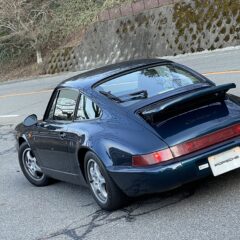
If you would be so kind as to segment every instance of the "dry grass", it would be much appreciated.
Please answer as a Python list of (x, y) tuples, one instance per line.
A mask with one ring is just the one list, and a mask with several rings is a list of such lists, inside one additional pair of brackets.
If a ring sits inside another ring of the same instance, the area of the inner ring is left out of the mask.
[(38, 65), (35, 63), (31, 63), (24, 66), (10, 65), (8, 64), (2, 65), (0, 75), (0, 82), (12, 80), (19, 79), (23, 79), (39, 75), (41, 75), (41, 71), (39, 69)]
[[(96, 21), (98, 14), (105, 9), (121, 4), (125, 2), (133, 2), (133, 0), (68, 0), (70, 1), (62, 0), (52, 0), (53, 18), (49, 23), (45, 25), (45, 29), (49, 29), (49, 34), (47, 44), (43, 46), (43, 52), (45, 57), (49, 56), (53, 50), (66, 47), (79, 45), (84, 34), (85, 30), (91, 24)], [(29, 48), (25, 50), (23, 48), (20, 54), (8, 58), (0, 59), (0, 81), (39, 75), (41, 72), (41, 67), (37, 66), (33, 57), (34, 53), (29, 52)], [(24, 59), (30, 59), (27, 61), (21, 61)], [(31, 57), (25, 57), (26, 55)]]

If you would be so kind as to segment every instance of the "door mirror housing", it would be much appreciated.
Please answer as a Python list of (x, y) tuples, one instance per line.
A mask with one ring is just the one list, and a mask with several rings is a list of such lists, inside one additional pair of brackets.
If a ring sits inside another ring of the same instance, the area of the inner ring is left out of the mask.
[(23, 124), (25, 127), (29, 127), (32, 126), (37, 125), (38, 121), (37, 116), (35, 114), (31, 114), (33, 115), (30, 115), (26, 118), (25, 119), (23, 122)]

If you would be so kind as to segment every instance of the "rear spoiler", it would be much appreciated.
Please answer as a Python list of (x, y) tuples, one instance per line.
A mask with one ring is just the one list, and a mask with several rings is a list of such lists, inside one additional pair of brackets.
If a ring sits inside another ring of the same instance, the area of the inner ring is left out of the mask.
[(216, 102), (220, 102), (224, 101), (226, 97), (226, 93), (231, 89), (236, 88), (236, 84), (232, 83), (230, 84), (226, 84), (218, 86), (208, 87), (201, 90), (197, 90), (196, 92), (182, 95), (170, 100), (163, 101), (156, 103), (144, 108), (142, 111), (140, 109), (139, 113), (144, 119), (152, 123), (155, 123), (172, 117), (178, 113), (183, 113), (195, 108), (199, 107)]

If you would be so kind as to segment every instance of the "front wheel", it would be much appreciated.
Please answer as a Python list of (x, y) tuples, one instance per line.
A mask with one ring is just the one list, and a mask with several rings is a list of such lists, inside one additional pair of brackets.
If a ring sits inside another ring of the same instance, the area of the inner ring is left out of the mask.
[(108, 174), (104, 166), (97, 156), (93, 153), (92, 152), (88, 152), (85, 157), (84, 168), (85, 166), (85, 175), (91, 191), (94, 198), (100, 207), (105, 210), (109, 210), (110, 211), (115, 210), (123, 206), (127, 201), (127, 197), (116, 185)]
[(27, 143), (25, 141), (20, 147), (18, 152), (19, 162), (21, 169), (23, 173), (30, 183), (31, 183), (36, 186), (40, 186), (38, 187), (49, 185), (50, 181), (50, 179), (43, 173), (41, 169), (38, 165), (38, 162), (31, 149)]

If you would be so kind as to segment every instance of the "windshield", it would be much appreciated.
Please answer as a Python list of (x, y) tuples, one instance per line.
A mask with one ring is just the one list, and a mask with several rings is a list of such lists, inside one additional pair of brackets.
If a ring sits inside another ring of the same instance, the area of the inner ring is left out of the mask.
[(192, 74), (178, 67), (171, 65), (163, 65), (161, 66), (151, 67), (128, 74), (108, 81), (101, 84), (96, 87), (96, 90), (113, 100), (120, 102), (134, 101), (149, 98), (160, 94), (166, 92), (189, 85), (203, 82), (204, 81), (196, 77)]

